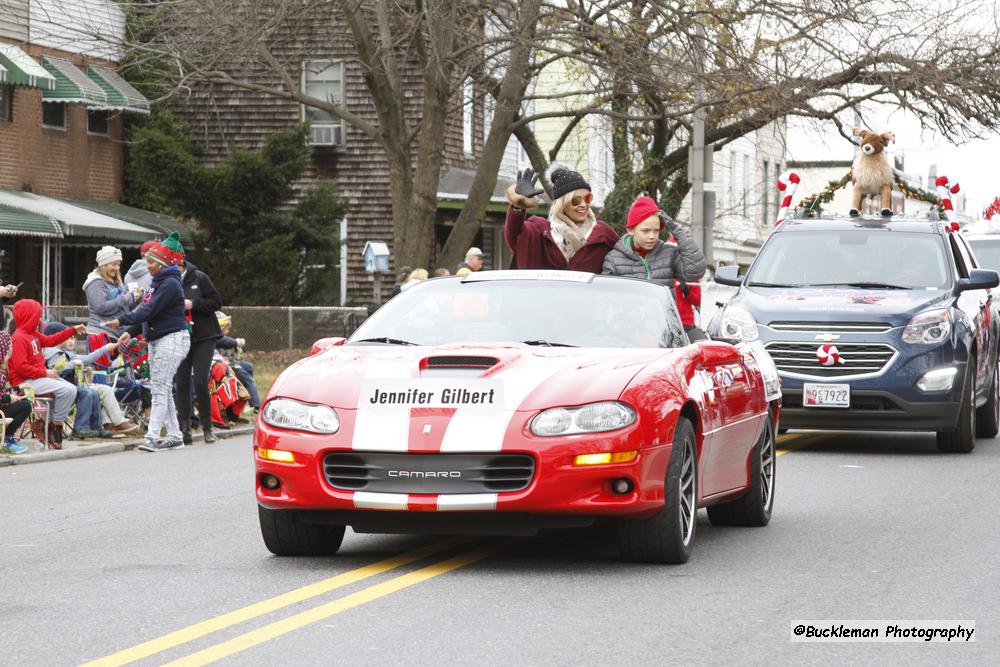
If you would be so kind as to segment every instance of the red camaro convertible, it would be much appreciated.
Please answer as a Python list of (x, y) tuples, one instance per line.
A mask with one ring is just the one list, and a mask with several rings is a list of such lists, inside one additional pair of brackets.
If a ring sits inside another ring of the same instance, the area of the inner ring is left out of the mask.
[(255, 433), (256, 492), (262, 534), (267, 548), (277, 555), (323, 555), (338, 551), (347, 525), (359, 532), (530, 534), (544, 527), (586, 526), (601, 518), (617, 520), (620, 554), (629, 561), (679, 563), (690, 557), (699, 506), (715, 524), (761, 526), (769, 522), (774, 498), (775, 447), (780, 391), (776, 370), (763, 348), (708, 341), (689, 343), (668, 290), (651, 282), (573, 272), (495, 271), (425, 281), (398, 295), (368, 319), (350, 339), (324, 339), (315, 343), (312, 355), (287, 368), (270, 388)]

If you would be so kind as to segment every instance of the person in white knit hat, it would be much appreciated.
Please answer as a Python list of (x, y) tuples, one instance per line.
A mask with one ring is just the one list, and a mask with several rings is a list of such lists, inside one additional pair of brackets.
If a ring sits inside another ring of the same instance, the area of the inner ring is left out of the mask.
[(107, 333), (117, 339), (121, 331), (107, 329), (101, 323), (117, 319), (132, 310), (141, 300), (141, 292), (137, 290), (129, 290), (124, 284), (121, 273), (122, 253), (117, 247), (103, 246), (96, 254), (97, 267), (87, 277), (83, 286), (87, 299), (88, 311), (87, 334)]

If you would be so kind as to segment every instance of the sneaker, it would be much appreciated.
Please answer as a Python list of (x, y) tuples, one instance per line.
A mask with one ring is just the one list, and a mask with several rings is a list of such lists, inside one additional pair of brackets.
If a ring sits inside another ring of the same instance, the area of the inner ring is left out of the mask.
[(73, 431), (72, 439), (84, 440), (88, 438), (94, 438), (100, 436), (100, 432), (90, 429), (79, 429)]
[(10, 455), (16, 455), (23, 454), (27, 451), (27, 447), (25, 445), (15, 442), (11, 442), (8, 440), (0, 449), (0, 453)]
[(150, 452), (154, 452), (159, 451), (158, 446), (159, 443), (153, 438), (145, 438), (143, 442), (137, 446), (137, 449), (144, 451)]
[(157, 443), (158, 450), (177, 449), (185, 447), (185, 445), (181, 439), (170, 437), (168, 437)]

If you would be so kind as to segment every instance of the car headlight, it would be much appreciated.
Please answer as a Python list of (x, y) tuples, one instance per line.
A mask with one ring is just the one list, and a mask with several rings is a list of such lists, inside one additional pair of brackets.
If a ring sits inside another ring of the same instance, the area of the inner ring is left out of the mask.
[(952, 325), (952, 318), (948, 309), (936, 309), (921, 313), (913, 317), (904, 329), (902, 336), (903, 342), (911, 344), (934, 344), (943, 342), (950, 336)]
[(629, 426), (636, 421), (636, 413), (629, 405), (615, 401), (603, 401), (577, 407), (561, 407), (544, 410), (534, 417), (530, 424), (530, 431), (537, 436), (556, 436), (583, 433), (592, 433), (616, 430)]
[(719, 337), (727, 339), (733, 339), (747, 342), (757, 340), (759, 336), (757, 324), (750, 312), (740, 306), (726, 306), (721, 317), (719, 332)]
[(266, 404), (262, 413), (262, 418), (265, 423), (283, 429), (300, 430), (324, 434), (336, 433), (339, 429), (340, 423), (339, 417), (334, 409), (328, 406), (306, 403), (286, 398), (276, 398)]

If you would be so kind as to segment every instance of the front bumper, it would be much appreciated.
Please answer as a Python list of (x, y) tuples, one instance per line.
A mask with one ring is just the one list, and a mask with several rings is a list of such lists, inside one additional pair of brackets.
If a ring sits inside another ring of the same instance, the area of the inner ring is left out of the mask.
[[(432, 527), (439, 519), (398, 519), (417, 514), (440, 515), (444, 526), (455, 520), (455, 526), (442, 532), (456, 532), (463, 513), (483, 517), (487, 514), (505, 514), (513, 525), (584, 525), (594, 516), (649, 516), (663, 507), (665, 474), (672, 448), (670, 442), (644, 447), (637, 444), (641, 439), (635, 426), (613, 433), (544, 438), (532, 437), (524, 428), (530, 413), (523, 416), (521, 424), (511, 424), (501, 454), (524, 454), (534, 458), (534, 473), (526, 488), (511, 492), (460, 494), (435, 493), (435, 480), (414, 480), (413, 486), (396, 493), (373, 493), (360, 489), (355, 491), (333, 488), (324, 471), (324, 458), (331, 452), (351, 452), (352, 414), (343, 412), (340, 433), (326, 436), (276, 429), (259, 422), (254, 439), (257, 502), (266, 508), (308, 510), (319, 521), (351, 525), (368, 532), (437, 532)], [(639, 450), (638, 458), (630, 462), (577, 467), (573, 462), (577, 454)], [(294, 452), (295, 463), (279, 463), (261, 459), (256, 451), (261, 448)], [(611, 488), (613, 480), (625, 477), (633, 483), (633, 491), (617, 495)], [(273, 475), (281, 481), (278, 489), (266, 489), (261, 482), (263, 475)], [(526, 520), (532, 515), (548, 515), (547, 519)], [(423, 454), (414, 451), (408, 455), (418, 457)], [(493, 529), (484, 532), (511, 532)]]

